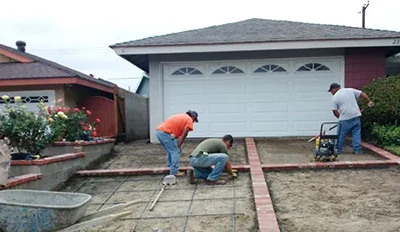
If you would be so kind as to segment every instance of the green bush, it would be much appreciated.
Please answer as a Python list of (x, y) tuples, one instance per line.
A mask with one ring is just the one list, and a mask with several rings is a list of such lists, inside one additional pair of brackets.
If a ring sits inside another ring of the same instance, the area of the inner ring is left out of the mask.
[(386, 146), (400, 145), (400, 126), (391, 125), (389, 126), (381, 125), (377, 125), (377, 124), (372, 127), (372, 133), (375, 137), (376, 138), (378, 143), (383, 145)]
[[(362, 118), (363, 136), (368, 139), (372, 139), (371, 135), (374, 125), (400, 125), (400, 76), (389, 76), (391, 77), (380, 78), (375, 80), (370, 84), (361, 89), (366, 93), (376, 105), (372, 108), (364, 111)], [(365, 101), (360, 98), (359, 103), (361, 109), (365, 109), (367, 107)]]

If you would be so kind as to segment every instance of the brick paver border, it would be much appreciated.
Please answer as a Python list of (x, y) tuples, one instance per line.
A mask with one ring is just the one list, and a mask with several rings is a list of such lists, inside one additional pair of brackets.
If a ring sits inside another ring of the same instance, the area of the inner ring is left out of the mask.
[[(85, 170), (77, 171), (76, 174), (80, 176), (108, 176), (129, 175), (139, 175), (160, 174), (168, 174), (169, 172), (169, 168), (165, 167), (166, 168), (151, 168), (129, 169), (115, 169), (93, 170)], [(240, 172), (246, 172), (250, 169), (249, 165), (232, 165), (232, 168), (237, 170)], [(192, 167), (188, 166), (186, 167), (182, 167), (178, 170), (186, 172), (188, 169), (192, 169)]]
[(40, 179), (43, 177), (43, 174), (39, 173), (34, 173), (36, 174), (27, 174), (10, 178), (9, 177), (8, 182), (6, 186), (1, 186), (0, 184), (0, 190), (7, 189), (30, 182), (35, 180)]
[(246, 146), (250, 169), (252, 185), (258, 222), (259, 232), (280, 232), (279, 226), (273, 206), (269, 191), (262, 168), (258, 153), (255, 142), (253, 138), (246, 138)]

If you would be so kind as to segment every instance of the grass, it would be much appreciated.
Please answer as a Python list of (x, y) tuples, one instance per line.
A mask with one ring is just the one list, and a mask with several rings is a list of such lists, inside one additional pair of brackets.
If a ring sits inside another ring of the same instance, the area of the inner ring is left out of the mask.
[(385, 146), (384, 148), (389, 151), (394, 153), (399, 156), (400, 156), (400, 146), (392, 145), (390, 146)]

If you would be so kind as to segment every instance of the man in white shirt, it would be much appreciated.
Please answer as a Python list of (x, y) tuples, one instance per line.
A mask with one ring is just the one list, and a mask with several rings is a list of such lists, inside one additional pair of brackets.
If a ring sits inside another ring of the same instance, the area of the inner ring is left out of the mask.
[(352, 134), (353, 142), (352, 140), (354, 154), (361, 154), (361, 120), (360, 122), (361, 111), (359, 107), (357, 102), (357, 98), (361, 97), (368, 103), (368, 107), (372, 107), (374, 104), (370, 99), (367, 94), (359, 90), (351, 88), (342, 88), (338, 83), (332, 83), (328, 91), (333, 95), (332, 100), (332, 107), (333, 113), (339, 120), (340, 127), (339, 132), (339, 137), (337, 142), (337, 146), (336, 150), (337, 154), (341, 154), (345, 143), (345, 139), (347, 134), (351, 132)]

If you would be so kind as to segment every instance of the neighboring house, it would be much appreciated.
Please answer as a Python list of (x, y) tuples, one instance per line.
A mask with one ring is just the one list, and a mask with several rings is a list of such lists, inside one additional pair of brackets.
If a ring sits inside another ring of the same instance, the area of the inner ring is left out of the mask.
[(149, 74), (150, 78), (150, 130), (151, 142), (156, 142), (155, 132), (158, 125), (165, 119), (175, 113), (181, 113), (190, 109), (199, 111), (199, 123), (195, 125), (195, 131), (190, 133), (189, 137), (220, 137), (227, 133), (240, 137), (301, 136), (311, 136), (317, 133), (322, 122), (329, 121), (336, 121), (331, 110), (331, 95), (327, 92), (329, 85), (333, 82), (341, 83), (344, 87), (360, 88), (369, 83), (375, 78), (385, 76), (385, 61), (387, 57), (400, 52), (400, 32), (377, 30), (331, 25), (326, 25), (259, 19), (250, 19), (244, 21), (148, 38), (129, 42), (120, 43), (110, 46), (117, 54)]
[[(38, 111), (38, 104), (41, 100), (47, 105), (59, 105), (64, 104), (72, 109), (76, 107), (85, 107), (92, 112), (91, 119), (100, 118), (102, 121), (97, 128), (99, 136), (114, 136), (118, 135), (131, 138), (141, 137), (137, 131), (132, 131), (131, 126), (131, 121), (136, 121), (129, 115), (125, 115), (125, 111), (129, 112), (130, 109), (137, 106), (132, 104), (138, 102), (138, 106), (143, 103), (140, 99), (135, 101), (129, 100), (129, 106), (125, 106), (125, 98), (132, 98), (133, 93), (127, 94), (121, 92), (117, 85), (108, 81), (96, 78), (92, 75), (87, 75), (56, 63), (25, 52), (25, 43), (21, 41), (17, 42), (18, 49), (14, 49), (0, 44), (0, 96), (5, 95), (9, 95), (13, 101), (14, 96), (21, 96), (24, 103), (31, 110)], [(5, 110), (4, 101), (0, 98), (0, 110)], [(140, 117), (143, 125), (149, 121)], [(130, 131), (135, 135), (126, 135), (126, 131)], [(65, 100), (60, 103), (55, 102), (59, 99)], [(147, 107), (142, 114), (147, 115)], [(135, 114), (141, 116), (140, 112)], [(145, 137), (149, 136), (147, 131)], [(118, 102), (114, 104), (117, 98)]]
[(135, 93), (144, 97), (149, 97), (149, 91), (150, 81), (148, 76), (143, 75), (137, 86)]
[(387, 76), (394, 75), (400, 75), (400, 53), (399, 53), (395, 55), (387, 58), (386, 61), (386, 74)]

